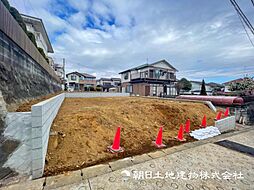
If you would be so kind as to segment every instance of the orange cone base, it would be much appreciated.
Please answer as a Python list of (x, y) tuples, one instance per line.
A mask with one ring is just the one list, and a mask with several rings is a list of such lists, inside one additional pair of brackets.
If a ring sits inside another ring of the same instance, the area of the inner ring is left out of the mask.
[(167, 146), (165, 144), (161, 144), (161, 145), (156, 144), (156, 142), (155, 141), (151, 142), (158, 148), (165, 148)]
[(113, 149), (112, 146), (113, 145), (109, 146), (108, 145), (107, 150), (110, 151), (112, 153), (119, 153), (124, 152), (124, 149), (121, 147), (118, 148), (120, 149)]
[(177, 137), (174, 138), (177, 139), (177, 140), (183, 142), (187, 140), (185, 138), (181, 139), (180, 139)]

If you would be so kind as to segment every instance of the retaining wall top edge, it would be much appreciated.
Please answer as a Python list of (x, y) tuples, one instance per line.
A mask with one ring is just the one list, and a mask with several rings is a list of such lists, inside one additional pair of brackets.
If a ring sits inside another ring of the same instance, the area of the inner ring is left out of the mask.
[(28, 115), (32, 113), (30, 112), (8, 112), (8, 114), (28, 114)]
[(233, 118), (235, 118), (235, 116), (231, 115), (233, 116), (229, 116), (225, 118), (221, 119), (217, 121), (215, 121), (215, 123), (219, 122)]
[(64, 95), (65, 97), (65, 93), (62, 93), (60, 94), (48, 99), (38, 103), (34, 105), (32, 105), (32, 110), (34, 106), (35, 107), (41, 106), (48, 103), (53, 100), (57, 98), (59, 98), (59, 97)]

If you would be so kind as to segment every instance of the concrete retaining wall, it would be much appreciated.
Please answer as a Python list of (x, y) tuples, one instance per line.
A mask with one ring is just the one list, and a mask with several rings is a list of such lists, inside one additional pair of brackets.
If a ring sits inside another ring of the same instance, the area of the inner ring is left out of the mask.
[(18, 146), (15, 151), (11, 154), (6, 162), (5, 161), (4, 167), (8, 167), (12, 169), (21, 174), (26, 174), (30, 175), (31, 173), (31, 135), (32, 131), (31, 122), (31, 112), (12, 112), (7, 114), (5, 122), (6, 124), (6, 130), (5, 128), (4, 135), (5, 139), (13, 140), (18, 141), (15, 143), (19, 143)]
[(102, 92), (97, 92), (85, 93), (79, 92), (81, 93), (66, 93), (66, 98), (86, 98), (101, 97), (126, 97), (131, 95), (128, 93), (118, 93)]
[(34, 178), (38, 178), (42, 176), (43, 174), (44, 167), (45, 163), (45, 159), (47, 151), (48, 142), (50, 130), (51, 125), (58, 112), (59, 109), (65, 97), (64, 93), (32, 106), (32, 137), (31, 141), (32, 145), (32, 177)]
[(220, 131), (221, 132), (226, 132), (232, 130), (236, 129), (235, 128), (235, 116), (229, 116), (231, 117), (227, 117), (223, 119), (216, 121), (215, 122), (215, 127), (217, 127)]

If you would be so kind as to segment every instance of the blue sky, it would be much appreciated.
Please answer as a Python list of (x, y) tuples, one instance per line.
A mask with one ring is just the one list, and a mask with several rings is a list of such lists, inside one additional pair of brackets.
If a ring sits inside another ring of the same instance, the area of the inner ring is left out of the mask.
[[(40, 0), (36, 1), (28, 0), (10, 0), (11, 5), (16, 7), (20, 12), (42, 18), (44, 22), (55, 52), (52, 56), (58, 62), (64, 57), (67, 62), (67, 72), (75, 71), (86, 72), (101, 77), (118, 77), (120, 71), (145, 63), (148, 59), (149, 64), (160, 59), (165, 59), (178, 69), (177, 78), (185, 77), (191, 80), (203, 80), (217, 82), (222, 82), (241, 77), (246, 73), (250, 76), (254, 76), (254, 47), (250, 44), (239, 19), (229, 0), (183, 0), (179, 1), (171, 0), (100, 0), (96, 1), (90, 0)], [(254, 26), (254, 7), (249, 0), (237, 0), (243, 11)], [(254, 35), (250, 36), (254, 43)]]

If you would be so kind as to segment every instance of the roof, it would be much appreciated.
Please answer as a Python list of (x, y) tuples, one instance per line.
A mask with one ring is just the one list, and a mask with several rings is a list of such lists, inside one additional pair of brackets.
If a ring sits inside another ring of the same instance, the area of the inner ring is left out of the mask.
[(79, 76), (84, 76), (86, 78), (97, 78), (95, 76), (85, 73), (80, 73), (76, 71), (74, 72), (72, 72), (65, 75), (67, 76), (71, 74), (75, 74)]
[[(217, 87), (218, 86), (222, 86), (222, 85), (217, 83), (211, 82), (207, 83), (205, 83), (206, 86)], [(202, 85), (202, 82), (200, 81), (191, 81), (189, 82), (194, 83)]]
[(116, 86), (110, 84), (106, 84), (104, 85), (98, 85), (98, 87), (107, 88), (112, 88)]
[[(200, 81), (190, 81), (191, 83), (202, 84), (202, 82)], [(206, 83), (206, 85), (207, 85), (207, 84)]]
[(141, 65), (127, 70), (123, 71), (118, 74), (120, 74), (131, 71), (136, 70), (137, 70), (147, 67), (152, 67), (156, 64), (161, 63), (159, 62), (164, 62), (165, 63), (174, 70), (177, 71), (179, 71), (164, 59), (150, 64), (147, 64), (149, 63)]
[(44, 25), (42, 19), (35, 17), (23, 14), (21, 14), (22, 17), (25, 23), (29, 23), (33, 25), (36, 31), (39, 31), (42, 35), (46, 42), (48, 51), (50, 53), (54, 53), (53, 48), (50, 41)]
[(225, 82), (226, 83), (222, 83), (225, 85), (229, 85), (228, 84), (240, 82), (244, 80), (243, 78), (239, 78), (234, 80), (233, 80)]
[(109, 81), (118, 80), (122, 80), (119, 78), (100, 78), (99, 80), (98, 78), (98, 82), (100, 80)]

